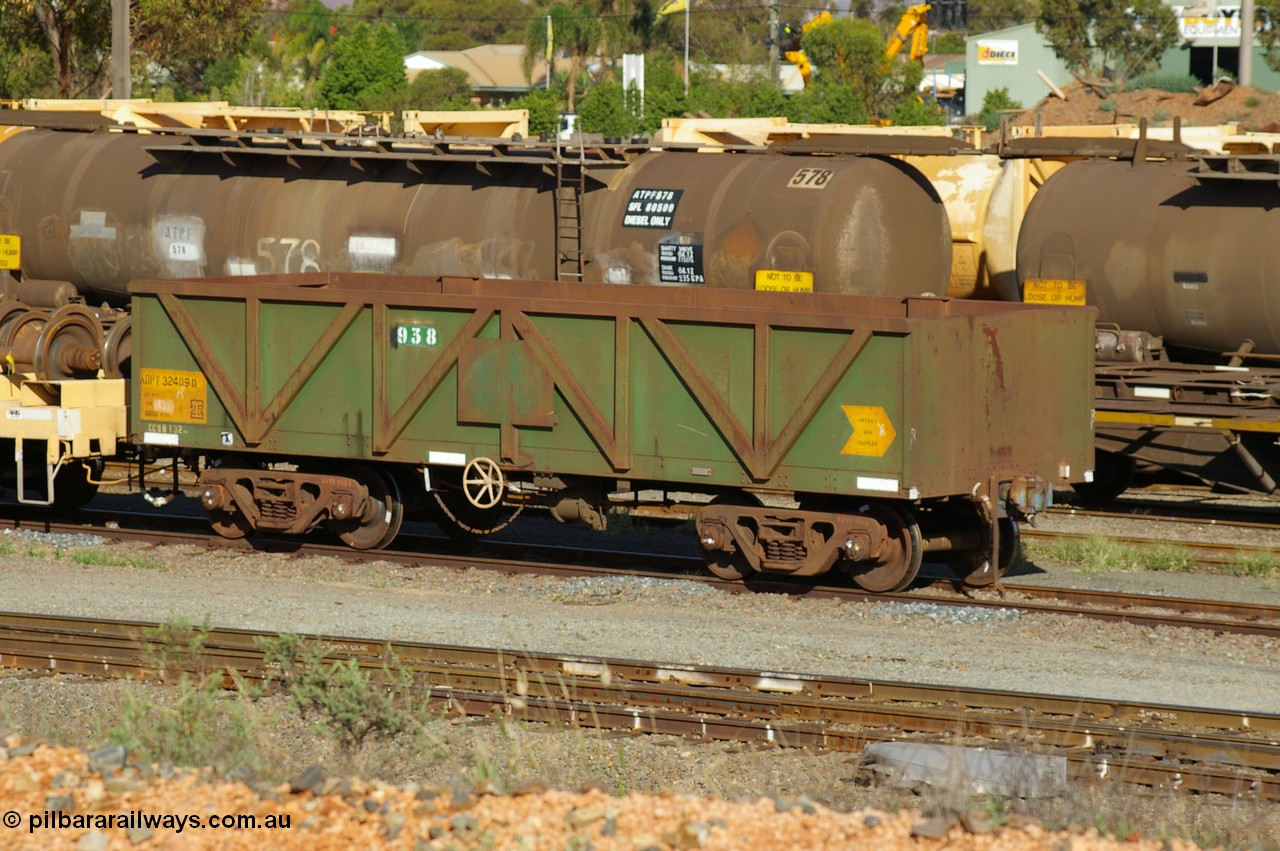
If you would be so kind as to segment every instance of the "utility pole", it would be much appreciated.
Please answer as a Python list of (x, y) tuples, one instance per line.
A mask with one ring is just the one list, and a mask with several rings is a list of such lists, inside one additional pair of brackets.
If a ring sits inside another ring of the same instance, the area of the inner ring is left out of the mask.
[(779, 49), (778, 38), (780, 19), (780, 0), (771, 0), (769, 7), (769, 28), (766, 42), (769, 52), (769, 77), (774, 87), (779, 86)]
[(683, 71), (685, 95), (687, 97), (689, 93), (689, 56), (690, 34), (690, 10), (693, 0), (687, 0), (685, 7)]
[(111, 94), (113, 99), (127, 99), (131, 98), (130, 40), (129, 0), (112, 0), (112, 19)]
[(1253, 0), (1242, 0), (1240, 10), (1241, 37), (1239, 50), (1238, 67), (1238, 81), (1241, 86), (1251, 86), (1253, 73), (1255, 12)]

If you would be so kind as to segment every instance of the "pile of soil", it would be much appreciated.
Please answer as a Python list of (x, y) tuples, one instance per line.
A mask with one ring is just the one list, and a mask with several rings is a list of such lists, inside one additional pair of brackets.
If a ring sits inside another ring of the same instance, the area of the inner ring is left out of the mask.
[(1135, 123), (1144, 117), (1154, 126), (1170, 126), (1175, 118), (1180, 118), (1184, 126), (1214, 126), (1237, 122), (1244, 131), (1265, 132), (1280, 132), (1280, 95), (1255, 88), (1235, 86), (1212, 102), (1197, 106), (1209, 89), (1196, 93), (1177, 93), (1154, 89), (1099, 92), (1079, 84), (1063, 88), (1066, 100), (1050, 95), (1013, 121), (1016, 125), (1033, 125), (1039, 116), (1045, 126)]

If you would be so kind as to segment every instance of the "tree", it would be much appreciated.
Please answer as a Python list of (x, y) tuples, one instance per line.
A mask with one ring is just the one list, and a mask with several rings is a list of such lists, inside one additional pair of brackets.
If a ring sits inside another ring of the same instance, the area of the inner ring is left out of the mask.
[(20, 18), (25, 18), (28, 26), (33, 22), (42, 36), (54, 68), (58, 97), (65, 98), (80, 96), (97, 90), (104, 80), (110, 56), (110, 0), (5, 0), (5, 17), (13, 16), (15, 25), (21, 26)]
[[(699, 64), (763, 64), (767, 59), (768, 5), (763, 3), (745, 3), (740, 0), (697, 0), (691, 18), (690, 41), (690, 61)], [(685, 14), (669, 14), (657, 20), (652, 31), (654, 42), (675, 55), (682, 55), (684, 47), (684, 22)]]
[(263, 5), (255, 0), (134, 0), (132, 16), (132, 46), (134, 67), (163, 68), (179, 90), (188, 93), (204, 92), (202, 79), (206, 69), (221, 57), (239, 53), (257, 33)]
[(223, 98), (241, 105), (309, 107), (316, 106), (316, 87), (321, 70), (328, 61), (331, 13), (319, 0), (292, 0), (284, 9), (264, 16), (259, 28), (239, 54), (228, 54), (209, 65), (202, 76), (202, 88), (214, 99)]
[(788, 99), (785, 104), (785, 114), (792, 123), (837, 123), (862, 124), (868, 121), (869, 113), (859, 93), (849, 86), (832, 83), (826, 83), (809, 87), (803, 92)]
[(1256, 0), (1256, 20), (1261, 23), (1261, 28), (1256, 31), (1257, 42), (1266, 48), (1265, 61), (1274, 70), (1280, 70), (1280, 24), (1280, 0)]
[[(922, 74), (918, 63), (886, 61), (884, 54), (885, 40), (878, 27), (868, 20), (840, 17), (825, 25), (814, 28), (803, 36), (802, 49), (818, 72), (810, 83), (818, 89), (836, 85), (851, 89), (859, 109), (878, 115), (886, 114), (906, 94), (913, 94)], [(815, 103), (845, 103), (845, 99), (833, 100), (834, 95), (826, 93), (816, 98)]]
[(773, 82), (762, 75), (743, 81), (729, 81), (717, 75), (695, 72), (691, 76), (689, 107), (690, 112), (704, 112), (711, 115), (729, 117), (757, 117), (780, 116), (785, 114), (786, 97)]
[(1109, 71), (1123, 81), (1156, 67), (1163, 52), (1180, 41), (1175, 17), (1169, 7), (1158, 0), (1043, 0), (1036, 28), (1069, 68), (1086, 76), (1097, 77)]
[(34, 17), (20, 9), (18, 4), (0, 4), (0, 97), (7, 98), (38, 97), (53, 97), (56, 93), (53, 83), (56, 73), (52, 59), (45, 46), (44, 36)]
[(509, 105), (511, 109), (527, 109), (529, 113), (529, 130), (531, 135), (536, 136), (545, 135), (549, 137), (557, 133), (559, 129), (559, 116), (564, 106), (560, 92), (556, 90), (535, 89), (513, 100)]
[(389, 106), (396, 97), (403, 94), (406, 84), (403, 60), (404, 51), (402, 39), (396, 30), (386, 25), (371, 26), (361, 22), (333, 42), (331, 60), (321, 74), (317, 93), (320, 106), (335, 109), (371, 109)]
[(1001, 29), (1035, 21), (1040, 13), (1040, 0), (968, 0), (968, 10), (967, 17), (971, 31), (980, 32)]
[(594, 86), (583, 95), (578, 112), (578, 123), (584, 133), (599, 133), (607, 136), (627, 137), (638, 130), (639, 124), (637, 118), (628, 107), (621, 84), (615, 81), (606, 81)]
[(902, 100), (895, 106), (890, 114), (890, 119), (895, 126), (913, 126), (936, 125), (940, 126), (946, 124), (946, 113), (937, 100), (932, 98), (910, 97)]
[(430, 19), (420, 47), (425, 50), (462, 50), (476, 45), (521, 43), (532, 10), (520, 0), (420, 0), (416, 7)]
[(375, 26), (385, 26), (393, 29), (400, 35), (408, 53), (421, 49), (429, 25), (421, 13), (419, 0), (354, 0), (350, 7), (350, 15), (363, 17), (364, 23)]
[[(133, 0), (131, 11), (131, 44), (134, 68), (147, 68), (153, 77), (158, 73), (185, 92), (201, 92), (203, 72), (221, 57), (237, 54), (254, 34), (262, 5), (258, 0)], [(5, 34), (14, 26), (20, 31), (34, 28), (51, 60), (59, 98), (107, 95), (107, 68), (111, 55), (111, 0), (6, 0), (0, 6)]]
[(409, 108), (421, 110), (464, 110), (473, 108), (472, 99), (472, 90), (467, 73), (460, 69), (450, 67), (436, 70), (426, 70), (419, 72), (409, 85), (406, 100)]
[(547, 10), (546, 16), (532, 19), (525, 34), (525, 46), (524, 69), (527, 80), (531, 80), (534, 64), (540, 56), (544, 62), (549, 60), (547, 46), (547, 18), (550, 18), (552, 33), (552, 57), (561, 50), (568, 56), (569, 64), (566, 96), (568, 112), (574, 112), (579, 74), (583, 69), (588, 58), (594, 54), (600, 42), (601, 27), (599, 19), (587, 5), (582, 4), (571, 7), (557, 2)]

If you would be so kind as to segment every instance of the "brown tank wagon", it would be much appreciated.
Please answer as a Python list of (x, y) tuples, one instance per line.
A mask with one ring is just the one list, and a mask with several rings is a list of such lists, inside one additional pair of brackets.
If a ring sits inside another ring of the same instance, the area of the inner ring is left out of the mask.
[(1280, 263), (1280, 157), (1200, 154), (1194, 159), (1178, 158), (1164, 161), (1086, 160), (1065, 166), (1041, 187), (1029, 206), (1019, 237), (1018, 276), (1024, 289), (1028, 280), (1080, 281), (1087, 302), (1098, 307), (1100, 321), (1162, 339), (1164, 345), (1202, 359), (1236, 351), (1250, 339), (1254, 353), (1280, 355), (1280, 293), (1272, 272)]
[(565, 149), (539, 142), (447, 140), (365, 139), (293, 133), (233, 133), (193, 130), (171, 133), (71, 132), (35, 128), (12, 134), (0, 144), (0, 233), (21, 237), (24, 278), (69, 282), (91, 296), (122, 301), (129, 279), (364, 271), (741, 288), (794, 288), (822, 292), (899, 295), (945, 292), (951, 253), (947, 217), (932, 187), (910, 166), (886, 157), (754, 150), (711, 155), (627, 145)]
[[(1218, 154), (1180, 149), (1176, 135), (1173, 145), (1147, 141), (1144, 134), (1127, 150), (1099, 153), (1064, 167), (1043, 184), (1028, 208), (1019, 239), (1018, 274), (1023, 299), (1045, 303), (1088, 304), (1098, 307), (1096, 394), (1097, 478), (1076, 489), (1086, 498), (1104, 502), (1128, 488), (1137, 462), (1188, 474), (1220, 489), (1280, 494), (1280, 460), (1274, 436), (1280, 431), (1280, 371), (1274, 364), (1280, 352), (1280, 295), (1271, 276), (1280, 235), (1280, 157), (1264, 154)], [(1042, 139), (1038, 144), (1067, 146), (1068, 140)]]
[(498, 526), (516, 505), (543, 504), (559, 519), (581, 519), (600, 529), (619, 495), (654, 492), (693, 511), (709, 569), (726, 578), (767, 571), (806, 577), (841, 568), (870, 591), (903, 588), (913, 580), (926, 551), (945, 558), (972, 585), (995, 582), (1016, 552), (1017, 523), (1051, 502), (1054, 488), (1088, 476), (1091, 465), (1092, 311), (932, 298), (899, 298), (373, 275), (315, 275), (134, 282), (131, 439), (152, 454), (199, 455), (218, 459), (201, 477), (204, 504), (217, 531), (233, 538), (264, 529), (301, 533), (325, 524), (360, 549), (387, 546), (407, 514), (418, 512), (467, 532)]

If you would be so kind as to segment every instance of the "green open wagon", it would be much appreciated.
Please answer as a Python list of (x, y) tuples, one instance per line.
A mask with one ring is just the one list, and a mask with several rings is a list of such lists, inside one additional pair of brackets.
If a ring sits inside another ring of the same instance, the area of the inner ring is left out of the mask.
[(408, 512), (430, 511), (463, 529), (485, 529), (517, 502), (543, 504), (563, 519), (582, 519), (600, 527), (617, 494), (653, 491), (692, 510), (710, 569), (730, 578), (761, 570), (811, 576), (839, 566), (873, 591), (902, 587), (914, 578), (924, 552), (938, 552), (972, 583), (993, 582), (1009, 559), (1016, 523), (1052, 501), (1053, 486), (1086, 478), (1092, 463), (1092, 311), (950, 300), (469, 279), (322, 274), (299, 276), (135, 282), (131, 287), (134, 321), (131, 432), (151, 453), (174, 452), (214, 459), (202, 475), (203, 501), (217, 530), (234, 537), (262, 528), (301, 533), (325, 523), (356, 547), (386, 546)]

